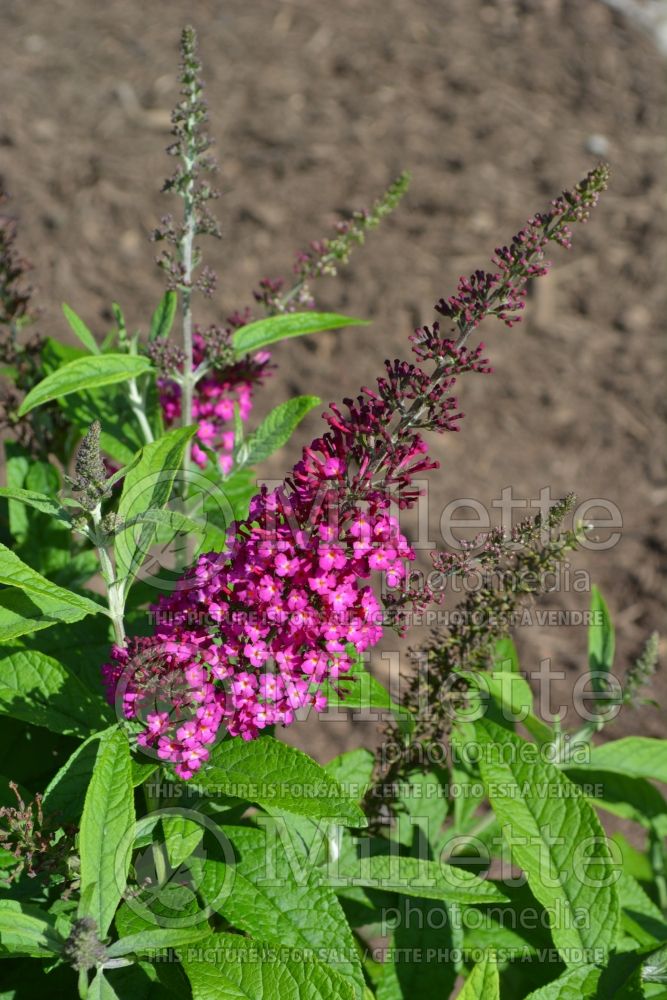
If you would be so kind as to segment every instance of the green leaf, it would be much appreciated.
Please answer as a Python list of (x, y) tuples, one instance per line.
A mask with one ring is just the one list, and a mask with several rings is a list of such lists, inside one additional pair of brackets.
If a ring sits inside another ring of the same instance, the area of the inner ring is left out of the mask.
[(391, 904), (383, 909), (383, 920), (387, 923), (396, 922), (396, 929), (381, 967), (381, 976), (377, 989), (377, 1000), (412, 1000), (416, 997), (446, 998), (450, 996), (458, 975), (457, 964), (452, 956), (457, 945), (454, 939), (450, 912), (445, 902), (426, 899), (389, 897)]
[(35, 650), (16, 649), (0, 659), (0, 714), (14, 717), (37, 726), (42, 726), (58, 733), (86, 737), (93, 731), (109, 724), (111, 720), (111, 711), (101, 695), (96, 699), (67, 667), (51, 657)]
[(44, 793), (43, 803), (44, 815), (53, 817), (60, 824), (70, 824), (77, 823), (82, 814), (86, 792), (91, 780), (99, 754), (108, 737), (117, 730), (114, 726), (103, 732), (95, 734), (83, 742), (62, 766), (51, 780)]
[(603, 771), (613, 771), (635, 778), (654, 779), (667, 784), (667, 740), (655, 738), (634, 736), (612, 741), (593, 748), (587, 765), (577, 763), (577, 768), (588, 767)]
[(122, 354), (106, 354), (93, 357), (89, 356), (78, 358), (58, 368), (35, 386), (25, 397), (19, 409), (19, 416), (23, 416), (38, 406), (55, 399), (75, 393), (125, 381), (143, 374), (152, 369), (149, 359), (143, 356)]
[(377, 709), (393, 713), (401, 732), (406, 736), (411, 735), (415, 727), (415, 717), (406, 709), (394, 702), (386, 688), (366, 669), (362, 658), (357, 658), (354, 668), (334, 682), (326, 681), (323, 687), (323, 692), (327, 697), (329, 707), (339, 706), (347, 710), (366, 710)]
[(567, 970), (556, 980), (530, 993), (526, 1000), (587, 1000), (597, 996), (597, 986), (601, 973), (601, 969), (593, 965), (584, 965)]
[(327, 773), (323, 768), (301, 751), (266, 735), (256, 740), (246, 741), (239, 737), (223, 740), (211, 754), (211, 765), (192, 781), (209, 794), (227, 795), (289, 811), (298, 815), (332, 819), (344, 826), (367, 826), (367, 821), (361, 809)]
[[(602, 827), (591, 805), (577, 793), (577, 787), (555, 766), (540, 759), (539, 748), (487, 719), (475, 722), (475, 732), (480, 745), (479, 767), (492, 805), (515, 861), (525, 872), (532, 892), (550, 914), (552, 937), (566, 964), (581, 964), (592, 950), (596, 956), (609, 952), (616, 939), (620, 903), (613, 882), (617, 870)], [(576, 921), (577, 910), (588, 918)]]
[[(131, 462), (137, 450), (145, 443), (128, 400), (126, 387), (118, 385), (107, 385), (101, 389), (73, 393), (58, 399), (58, 404), (64, 413), (67, 420), (77, 428), (81, 434), (85, 434), (94, 420), (99, 419), (102, 426), (100, 441), (102, 449), (118, 464), (122, 466)], [(72, 359), (86, 357), (84, 353), (78, 349), (67, 347), (48, 337), (42, 349), (42, 361), (45, 372), (53, 372)]]
[(247, 437), (236, 451), (235, 462), (237, 469), (264, 461), (288, 442), (294, 430), (309, 411), (320, 404), (321, 400), (315, 396), (299, 396), (281, 403), (271, 411), (256, 431)]
[(234, 332), (232, 339), (234, 349), (239, 357), (251, 352), (257, 351), (274, 343), (288, 338), (351, 326), (368, 325), (368, 321), (332, 313), (304, 312), (306, 313), (290, 313), (259, 320), (241, 327)]
[(274, 949), (237, 935), (219, 934), (203, 940), (196, 948), (189, 949), (183, 957), (183, 965), (192, 987), (192, 1000), (293, 1000), (360, 1000), (359, 993), (354, 991), (345, 979), (328, 966), (296, 952), (292, 958), (288, 949)]
[(99, 969), (90, 983), (86, 995), (86, 1000), (119, 1000), (118, 995), (106, 977), (102, 969)]
[(632, 820), (648, 827), (657, 821), (663, 825), (667, 833), (667, 802), (659, 790), (643, 778), (636, 778), (613, 771), (581, 767), (569, 768), (565, 769), (569, 778), (581, 786), (593, 804), (623, 818)]
[(642, 981), (663, 984), (667, 984), (667, 946), (655, 952), (642, 963), (641, 974)]
[(343, 753), (334, 758), (325, 765), (325, 769), (344, 789), (349, 795), (357, 801), (361, 801), (372, 784), (372, 779), (375, 762), (375, 755), (365, 748), (358, 748)]
[(539, 743), (553, 741), (553, 730), (532, 712), (533, 695), (528, 681), (519, 673), (511, 671), (495, 671), (491, 673), (470, 672), (465, 674), (466, 678), (481, 690), (489, 693), (501, 712), (503, 719), (509, 723), (520, 722)]
[(519, 672), (520, 668), (518, 653), (514, 642), (508, 635), (497, 640), (493, 651), (494, 671), (505, 672)]
[(621, 917), (621, 925), (624, 931), (635, 939), (640, 946), (653, 946), (667, 940), (667, 924), (661, 910), (650, 898), (636, 879), (624, 871), (618, 883), (618, 890), (622, 910)]
[(90, 353), (97, 355), (101, 353), (93, 334), (83, 320), (74, 312), (69, 305), (63, 302), (62, 307), (63, 313), (68, 324), (77, 337)]
[(82, 595), (60, 588), (27, 565), (7, 547), (0, 544), (0, 583), (13, 588), (18, 588), (22, 593), (18, 594), (14, 591), (1, 591), (0, 596), (0, 641), (8, 641), (22, 635), (54, 624), (59, 621), (68, 622), (78, 621), (89, 614), (96, 614), (104, 610), (102, 606)]
[[(24, 487), (30, 464), (30, 454), (18, 442), (8, 441), (5, 445), (7, 489), (20, 489)], [(19, 542), (23, 542), (28, 535), (29, 527), (28, 513), (22, 503), (15, 502), (10, 499), (8, 503), (9, 529), (12, 536)]]
[(61, 506), (58, 501), (43, 494), (24, 489), (12, 488), (0, 488), (0, 497), (4, 497), (10, 500), (16, 501), (47, 514), (51, 517), (70, 525), (72, 521), (66, 511)]
[[(233, 926), (269, 945), (310, 950), (317, 955), (321, 949), (327, 952), (327, 964), (331, 965), (358, 989), (363, 988), (363, 977), (356, 953), (354, 940), (341, 907), (332, 889), (322, 883), (320, 874), (311, 867), (305, 879), (298, 880), (287, 863), (278, 872), (278, 859), (269, 859), (270, 845), (278, 846), (277, 839), (267, 837), (266, 829), (223, 826), (222, 831), (234, 847), (235, 860), (231, 892), (224, 894), (214, 906)], [(204, 865), (207, 878), (216, 884), (223, 882), (224, 861), (208, 858)], [(207, 894), (204, 883), (204, 898), (214, 898), (215, 890)]]
[[(127, 472), (118, 509), (118, 514), (122, 522), (131, 525), (135, 519), (149, 511), (162, 509), (169, 500), (176, 475), (182, 467), (185, 450), (196, 431), (195, 426), (171, 430), (156, 441), (144, 446), (139, 461)], [(116, 535), (114, 545), (117, 577), (125, 581), (126, 593), (146, 556), (155, 532), (155, 526), (149, 522), (140, 530), (138, 539), (132, 527), (122, 528)]]
[(497, 963), (494, 956), (489, 956), (481, 962), (475, 965), (458, 996), (458, 1000), (500, 1000), (500, 987)]
[(202, 840), (205, 830), (201, 823), (180, 814), (162, 815), (160, 822), (162, 827), (169, 863), (173, 870), (177, 870), (182, 863), (194, 853)]
[(337, 886), (363, 886), (428, 899), (446, 900), (460, 904), (477, 905), (505, 902), (507, 897), (495, 883), (480, 878), (467, 870), (438, 861), (430, 861), (395, 853), (390, 855), (365, 854), (353, 861), (348, 854), (341, 860), (336, 873), (331, 875)]
[(86, 794), (79, 837), (79, 846), (81, 862), (80, 916), (91, 916), (97, 921), (99, 938), (105, 937), (125, 888), (129, 867), (135, 823), (134, 802), (128, 739), (121, 730), (115, 730), (105, 741), (96, 762), (92, 778)]
[[(588, 649), (589, 669), (591, 673), (609, 673), (613, 666), (615, 650), (615, 633), (608, 608), (598, 588), (593, 585), (591, 596), (591, 623), (588, 629)], [(595, 690), (601, 690), (599, 677), (597, 683), (594, 677), (593, 684)]]
[(172, 327), (176, 312), (178, 301), (178, 297), (176, 292), (172, 290), (167, 290), (163, 296), (153, 314), (151, 321), (149, 336), (149, 343), (161, 337), (168, 337)]
[(148, 955), (162, 949), (181, 947), (210, 935), (210, 928), (206, 925), (196, 928), (163, 928), (141, 931), (122, 938), (111, 945), (108, 949), (108, 954), (111, 959), (133, 953), (139, 955)]
[(54, 921), (44, 911), (15, 900), (3, 899), (0, 903), (0, 956), (26, 956), (47, 958), (61, 952), (63, 941), (56, 929)]
[(434, 766), (428, 770), (418, 769), (406, 771), (399, 782), (395, 806), (397, 810), (398, 840), (409, 848), (415, 841), (415, 835), (431, 848), (431, 854), (438, 854), (439, 834), (447, 815), (449, 806), (448, 795), (449, 784), (447, 770)]

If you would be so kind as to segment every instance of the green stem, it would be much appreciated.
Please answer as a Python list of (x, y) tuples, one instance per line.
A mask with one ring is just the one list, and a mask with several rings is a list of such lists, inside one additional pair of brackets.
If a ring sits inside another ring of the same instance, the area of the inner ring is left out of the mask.
[(116, 580), (113, 565), (101, 527), (101, 507), (99, 503), (96, 508), (90, 512), (94, 530), (94, 540), (99, 556), (101, 573), (107, 590), (107, 600), (116, 643), (120, 646), (124, 646), (126, 639), (124, 624), (124, 596), (122, 583)]
[(665, 856), (662, 839), (654, 826), (651, 826), (649, 835), (650, 855), (656, 889), (657, 889), (658, 897), (660, 907), (663, 912), (667, 912), (667, 867), (665, 861)]
[(131, 408), (139, 424), (146, 443), (152, 443), (155, 439), (145, 411), (144, 401), (137, 385), (136, 379), (133, 378), (128, 381), (128, 396)]

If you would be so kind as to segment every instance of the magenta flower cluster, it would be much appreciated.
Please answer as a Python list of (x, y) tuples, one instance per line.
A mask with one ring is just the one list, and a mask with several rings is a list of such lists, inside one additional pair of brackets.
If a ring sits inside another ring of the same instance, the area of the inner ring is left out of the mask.
[[(221, 470), (226, 475), (232, 470), (235, 440), (234, 421), (236, 407), (241, 421), (246, 421), (252, 411), (254, 390), (261, 383), (269, 370), (270, 352), (262, 351), (255, 354), (253, 358), (218, 369), (214, 368), (197, 382), (193, 402), (193, 418), (198, 424), (196, 439), (192, 446), (192, 460), (203, 469), (209, 460), (205, 448), (216, 452)], [(179, 421), (181, 414), (181, 388), (177, 382), (168, 378), (161, 378), (158, 382), (160, 401), (166, 425), (171, 426)], [(201, 334), (195, 333), (193, 340), (193, 368), (197, 368), (206, 359), (206, 343)]]
[(152, 638), (132, 640), (128, 649), (113, 648), (113, 662), (103, 668), (109, 696), (122, 699), (123, 714), (146, 725), (137, 740), (143, 748), (153, 748), (160, 759), (173, 762), (178, 776), (189, 779), (209, 757), (210, 747), (222, 729), (250, 740), (269, 724), (290, 725), (299, 709), (324, 710), (328, 701), (322, 689), (325, 681), (335, 683), (350, 672), (355, 656), (378, 642), (382, 634), (383, 611), (367, 581), (374, 571), (384, 571), (390, 584), (396, 586), (405, 577), (404, 560), (415, 558), (395, 519), (380, 504), (345, 512), (338, 527), (319, 521), (311, 530), (282, 490), (255, 496), (247, 521), (238, 526), (233, 546), (228, 552), (203, 556), (181, 582), (180, 588), (153, 608), (158, 624)]

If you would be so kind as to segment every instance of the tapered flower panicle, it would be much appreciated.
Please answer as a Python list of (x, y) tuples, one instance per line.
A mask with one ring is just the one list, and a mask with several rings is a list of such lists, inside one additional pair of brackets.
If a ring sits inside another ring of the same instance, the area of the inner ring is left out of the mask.
[(417, 363), (402, 360), (386, 361), (384, 375), (354, 399), (344, 399), (344, 410), (333, 403), (324, 417), (329, 429), (304, 449), (301, 459), (279, 489), (260, 492), (251, 503), (248, 519), (236, 525), (225, 551), (202, 556), (170, 595), (155, 605), (156, 625), (153, 637), (131, 640), (127, 648), (115, 648), (103, 674), (110, 698), (115, 698), (125, 716), (143, 722), (138, 743), (175, 764), (178, 775), (189, 779), (208, 759), (211, 745), (224, 730), (251, 740), (270, 724), (290, 725), (299, 709), (326, 707), (326, 687), (348, 674), (355, 657), (378, 642), (387, 623), (395, 625), (401, 600), (411, 601), (410, 593), (380, 603), (371, 586), (375, 574), (383, 574), (391, 590), (406, 577), (405, 562), (415, 556), (393, 513), (415, 503), (420, 493), (415, 479), (435, 467), (421, 431), (457, 431), (462, 414), (452, 391), (460, 374), (490, 372), (481, 344), (471, 350), (462, 343), (483, 316), (495, 315), (508, 322), (528, 279), (547, 273), (542, 250), (549, 240), (569, 245), (569, 223), (583, 220), (606, 181), (606, 168), (597, 168), (574, 191), (556, 200), (547, 214), (535, 216), (509, 246), (496, 252), (497, 275), (476, 272), (474, 279), (459, 284), (459, 295), (439, 302), (437, 310), (453, 321), (456, 338), (442, 333), (438, 323), (416, 330), (411, 339)]

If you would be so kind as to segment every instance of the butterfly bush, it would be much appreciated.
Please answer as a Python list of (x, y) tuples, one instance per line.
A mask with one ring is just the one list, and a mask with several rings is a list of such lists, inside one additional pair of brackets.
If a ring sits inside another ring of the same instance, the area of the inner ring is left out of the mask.
[[(350, 672), (356, 657), (378, 643), (387, 624), (402, 630), (402, 606), (432, 597), (403, 591), (378, 600), (372, 585), (383, 573), (390, 589), (401, 583), (415, 554), (400, 527), (395, 511), (413, 506), (420, 494), (415, 479), (439, 464), (430, 457), (422, 431), (457, 431), (462, 416), (452, 391), (460, 374), (491, 372), (481, 344), (470, 350), (464, 343), (482, 319), (493, 314), (510, 327), (520, 319), (528, 281), (549, 271), (545, 250), (550, 241), (569, 248), (572, 222), (585, 222), (607, 180), (607, 168), (599, 166), (572, 190), (553, 201), (548, 211), (534, 216), (507, 246), (495, 249), (495, 270), (460, 279), (456, 296), (439, 300), (435, 310), (452, 323), (445, 333), (438, 322), (417, 329), (410, 339), (416, 361), (385, 361), (385, 374), (342, 408), (333, 403), (324, 417), (329, 429), (302, 451), (302, 457), (277, 490), (262, 489), (252, 501), (248, 517), (234, 526), (224, 551), (205, 554), (153, 608), (155, 627), (152, 636), (131, 638), (125, 646), (115, 646), (102, 674), (108, 695), (139, 728), (137, 743), (173, 765), (180, 778), (191, 778), (209, 758), (211, 746), (225, 731), (252, 741), (267, 725), (290, 725), (300, 710), (324, 710), (328, 691)], [(248, 407), (252, 381), (241, 377), (238, 382), (212, 383), (199, 414), (211, 424), (201, 441), (222, 448), (223, 461), (229, 452), (225, 429), (232, 413), (222, 404), (233, 398)]]

